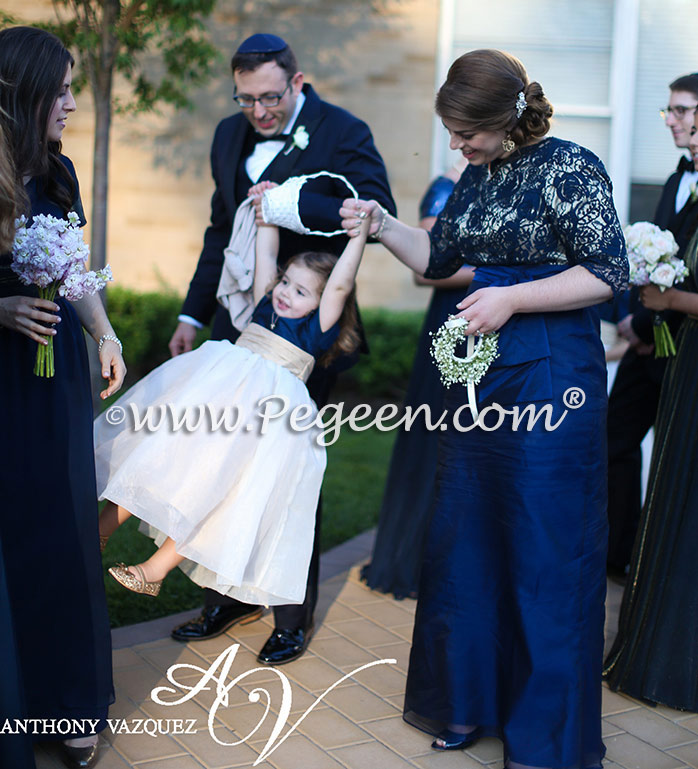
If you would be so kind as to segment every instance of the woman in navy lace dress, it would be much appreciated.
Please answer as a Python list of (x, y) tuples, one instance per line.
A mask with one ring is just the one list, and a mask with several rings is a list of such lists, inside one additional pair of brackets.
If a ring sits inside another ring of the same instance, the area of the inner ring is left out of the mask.
[[(111, 644), (99, 549), (92, 426), (92, 397), (83, 328), (101, 343), (100, 358), (103, 376), (110, 380), (103, 397), (119, 389), (125, 370), (120, 349), (98, 296), (87, 296), (74, 304), (59, 297), (53, 302), (38, 298), (35, 287), (22, 285), (10, 267), (10, 254), (3, 248), (0, 261), (0, 417), (2, 428), (0, 451), (0, 488), (2, 492), (0, 538), (11, 617), (17, 642), (18, 672), (28, 718), (85, 719), (86, 734), (46, 735), (45, 739), (67, 739), (66, 752), (71, 765), (91, 765), (96, 758), (96, 732), (106, 726), (105, 718), (112, 699)], [(0, 120), (12, 158), (20, 211), (29, 216), (43, 214), (65, 218), (71, 210), (82, 215), (77, 179), (71, 161), (60, 154), (62, 131), (76, 104), (70, 91), (72, 57), (56, 37), (40, 29), (16, 27), (0, 31)], [(50, 335), (54, 337), (55, 377), (45, 378), (33, 374), (37, 347)]]
[[(356, 227), (355, 207), (371, 207), (373, 232), (406, 264), (434, 279), (452, 274), (465, 262), (475, 267), (475, 278), (465, 299), (458, 305), (471, 333), (499, 331), (499, 355), (476, 390), (479, 411), (495, 403), (508, 410), (547, 407), (556, 430), (547, 428), (543, 418), (515, 423), (511, 414), (468, 425), (465, 419), (441, 434), (435, 510), (426, 539), (405, 704), (405, 720), (436, 736), (435, 750), (465, 748), (487, 734), (502, 738), (507, 769), (597, 769), (605, 753), (601, 735), (601, 675), (605, 586), (606, 517), (605, 448), (606, 376), (596, 305), (623, 289), (627, 279), (627, 260), (607, 174), (593, 153), (567, 141), (546, 137), (552, 110), (539, 84), (529, 81), (521, 62), (497, 50), (473, 51), (455, 61), (437, 97), (437, 111), (451, 137), (450, 145), (470, 162), (430, 234), (403, 225), (371, 203), (346, 201), (342, 212), (349, 232)], [(467, 402), (465, 387), (453, 386), (445, 398), (452, 411)]]

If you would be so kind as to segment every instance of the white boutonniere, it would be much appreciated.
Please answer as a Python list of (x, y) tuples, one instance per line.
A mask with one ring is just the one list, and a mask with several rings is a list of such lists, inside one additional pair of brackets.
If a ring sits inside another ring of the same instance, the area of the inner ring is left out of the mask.
[(301, 150), (306, 149), (309, 144), (309, 135), (304, 125), (302, 125), (297, 127), (292, 137), (292, 144), (285, 150), (285, 154), (289, 154), (296, 147)]
[(694, 182), (689, 186), (690, 194), (690, 200), (693, 205), (698, 201), (698, 185)]

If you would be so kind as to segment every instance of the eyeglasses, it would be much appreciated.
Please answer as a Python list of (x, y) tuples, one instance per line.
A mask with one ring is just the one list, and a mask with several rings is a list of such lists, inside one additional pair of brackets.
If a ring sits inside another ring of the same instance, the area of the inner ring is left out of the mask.
[(698, 105), (689, 106), (678, 105), (674, 106), (669, 106), (659, 111), (660, 116), (665, 120), (669, 114), (673, 114), (679, 120), (683, 119), (687, 113), (691, 112), (691, 113), (695, 112), (698, 107)]
[(265, 94), (260, 97), (255, 97), (243, 94), (239, 95), (235, 94), (233, 98), (241, 109), (247, 109), (254, 108), (256, 102), (258, 102), (264, 107), (274, 107), (278, 105), (291, 84), (291, 79), (288, 79), (287, 85), (281, 93), (273, 94), (274, 93)]

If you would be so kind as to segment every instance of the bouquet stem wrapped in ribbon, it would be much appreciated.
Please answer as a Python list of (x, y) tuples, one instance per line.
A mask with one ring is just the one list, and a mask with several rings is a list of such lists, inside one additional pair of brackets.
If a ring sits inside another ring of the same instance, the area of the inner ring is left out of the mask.
[[(107, 282), (113, 280), (109, 265), (99, 272), (86, 270), (86, 261), (89, 254), (89, 249), (83, 238), (78, 215), (71, 211), (66, 219), (45, 215), (36, 215), (28, 228), (25, 216), (16, 221), (17, 230), (13, 246), (13, 257), (12, 268), (23, 284), (37, 286), (40, 298), (53, 301), (57, 294), (71, 301), (80, 300), (85, 294), (93, 294), (104, 288)], [(34, 374), (41, 377), (51, 377), (55, 376), (53, 337), (49, 336), (46, 345), (38, 344)]]
[[(630, 270), (630, 284), (636, 286), (656, 285), (663, 291), (683, 281), (689, 272), (683, 260), (675, 256), (678, 251), (678, 247), (672, 233), (648, 222), (638, 222), (625, 228), (624, 233), (627, 245)], [(654, 316), (654, 329), (655, 358), (674, 356), (676, 352), (674, 341), (668, 326), (659, 313)]]

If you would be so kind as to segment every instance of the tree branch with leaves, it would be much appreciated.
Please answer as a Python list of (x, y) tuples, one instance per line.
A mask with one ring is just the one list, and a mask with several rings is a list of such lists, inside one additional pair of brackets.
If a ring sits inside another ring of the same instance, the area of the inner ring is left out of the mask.
[[(188, 91), (207, 82), (219, 53), (209, 41), (204, 22), (213, 9), (216, 0), (57, 0), (53, 1), (56, 19), (40, 25), (56, 34), (77, 56), (81, 65), (74, 81), (74, 90), (88, 86), (93, 96), (95, 119), (93, 172), (91, 267), (100, 270), (106, 262), (106, 250), (109, 154), (112, 117), (114, 113), (130, 113), (154, 110), (161, 104), (171, 105), (178, 109), (191, 107)], [(117, 77), (128, 86), (115, 97), (114, 84)], [(12, 21), (4, 15), (3, 26)]]

